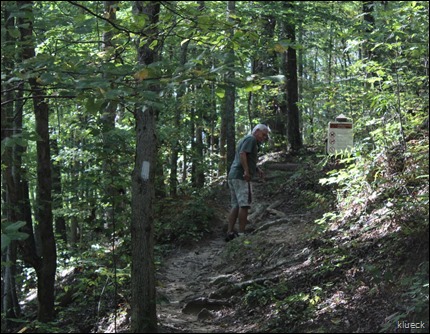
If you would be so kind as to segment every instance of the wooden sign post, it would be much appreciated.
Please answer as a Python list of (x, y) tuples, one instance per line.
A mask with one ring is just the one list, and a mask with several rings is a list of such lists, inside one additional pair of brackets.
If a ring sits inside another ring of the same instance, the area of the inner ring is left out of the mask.
[(348, 151), (352, 149), (353, 145), (353, 125), (352, 121), (350, 121), (342, 114), (337, 117), (335, 122), (329, 122), (328, 130), (327, 143), (327, 154), (331, 155), (340, 153), (343, 151)]

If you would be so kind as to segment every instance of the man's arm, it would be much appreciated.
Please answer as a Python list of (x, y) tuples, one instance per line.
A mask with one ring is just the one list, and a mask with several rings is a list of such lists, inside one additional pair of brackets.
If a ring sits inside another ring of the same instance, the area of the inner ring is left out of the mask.
[(250, 176), (248, 163), (247, 152), (243, 151), (241, 152), (240, 153), (240, 161), (242, 166), (244, 170), (244, 174), (243, 176), (246, 181), (250, 181), (251, 177)]

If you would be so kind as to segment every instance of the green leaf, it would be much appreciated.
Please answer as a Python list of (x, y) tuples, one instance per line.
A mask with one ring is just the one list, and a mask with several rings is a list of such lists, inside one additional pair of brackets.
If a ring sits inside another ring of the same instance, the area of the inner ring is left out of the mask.
[(3, 250), (6, 249), (9, 245), (11, 241), (12, 241), (10, 237), (4, 234), (1, 234), (1, 252), (5, 251)]
[(263, 88), (262, 87), (261, 85), (254, 84), (250, 84), (246, 86), (245, 89), (246, 92), (255, 92)]
[(150, 49), (152, 50), (156, 49), (155, 48), (158, 44), (158, 40), (154, 40), (154, 42), (153, 40), (149, 46)]
[(217, 87), (216, 92), (215, 92), (218, 97), (220, 98), (224, 98), (225, 94), (225, 90), (221, 88)]
[(13, 28), (8, 28), (7, 30), (10, 36), (17, 39), (18, 37), (19, 39), (20, 35), (19, 29)]
[(7, 224), (7, 225), (4, 229), (5, 233), (13, 233), (17, 231), (18, 231), (18, 229), (24, 226), (25, 226), (26, 222), (24, 221), (18, 221), (16, 222)]
[(13, 223), (9, 222), (3, 222), (1, 228), (2, 228), (1, 241), (1, 251), (3, 252), (9, 245), (11, 241), (16, 240), (24, 240), (30, 235), (28, 234), (23, 232), (17, 231), (27, 223), (24, 221), (18, 221)]
[(2, 157), (5, 152), (6, 148), (14, 147), (17, 145), (25, 147), (22, 137), (19, 133), (18, 135), (14, 135), (11, 137), (6, 137), (1, 143), (1, 151)]

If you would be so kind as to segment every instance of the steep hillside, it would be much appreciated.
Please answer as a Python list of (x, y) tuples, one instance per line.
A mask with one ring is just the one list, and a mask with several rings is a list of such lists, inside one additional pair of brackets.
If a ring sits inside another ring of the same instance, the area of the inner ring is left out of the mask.
[[(398, 236), (399, 228), (394, 219), (380, 224), (382, 217), (375, 214), (366, 225), (326, 224), (323, 214), (335, 208), (334, 188), (320, 186), (318, 181), (325, 175), (315, 156), (293, 157), (281, 154), (273, 154), (263, 157), (262, 166), (266, 171), (266, 180), (254, 184), (254, 208), (250, 215), (249, 234), (227, 243), (223, 240), (226, 227), (227, 210), (219, 218), (219, 224), (210, 238), (190, 248), (176, 251), (165, 263), (159, 274), (160, 283), (159, 294), (163, 301), (159, 308), (161, 330), (168, 332), (392, 332), (414, 327), (413, 331), (428, 331), (428, 306), (425, 294), (425, 283), (428, 272), (425, 261), (428, 256), (428, 239), (421, 236)], [(228, 191), (221, 187), (212, 205), (228, 210)]]
[[(169, 199), (160, 208), (159, 217), (163, 227), (159, 232), (157, 282), (159, 332), (171, 333), (268, 332), (428, 332), (428, 219), (420, 233), (415, 229), (404, 230), (404, 220), (410, 224), (420, 221), (425, 213), (417, 209), (412, 216), (410, 208), (394, 210), (393, 199), (385, 195), (383, 191), (394, 192), (386, 183), (378, 191), (378, 196), (358, 198), (349, 202), (339, 202), (341, 198), (335, 185), (322, 185), (320, 179), (327, 177), (327, 170), (339, 168), (337, 164), (324, 164), (322, 157), (309, 152), (298, 157), (283, 153), (274, 153), (263, 156), (260, 163), (266, 174), (265, 180), (254, 182), (254, 203), (249, 219), (246, 236), (225, 242), (229, 204), (229, 193), (224, 181), (211, 187), (206, 197), (185, 197), (180, 201)], [(19, 328), (25, 332), (130, 332), (130, 310), (129, 243), (124, 241), (117, 251), (117, 277), (112, 277), (109, 244), (105, 252), (83, 253), (76, 260), (71, 259), (58, 284), (58, 323), (46, 325), (33, 322)], [(29, 296), (25, 311), (35, 307)], [(169, 247), (167, 252), (162, 246), (161, 240), (165, 240)], [(428, 184), (421, 190), (428, 195)]]

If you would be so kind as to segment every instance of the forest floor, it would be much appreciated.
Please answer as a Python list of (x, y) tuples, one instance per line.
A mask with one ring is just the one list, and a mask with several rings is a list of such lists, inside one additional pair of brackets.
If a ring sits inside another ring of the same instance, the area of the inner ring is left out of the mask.
[[(386, 217), (384, 204), (378, 207), (374, 202), (365, 221), (356, 218), (338, 223), (328, 223), (323, 214), (337, 210), (336, 189), (319, 184), (320, 179), (326, 176), (326, 167), (320, 165), (321, 158), (314, 154), (295, 156), (283, 153), (271, 153), (262, 157), (260, 164), (266, 174), (265, 180), (259, 180), (253, 183), (253, 203), (246, 235), (229, 242), (225, 242), (230, 195), (225, 183), (212, 186), (210, 198), (204, 202), (215, 211), (210, 233), (202, 240), (182, 247), (177, 246), (163, 256), (157, 270), (157, 313), (160, 333), (258, 333), (264, 332), (297, 333), (317, 332), (321, 333), (428, 332), (428, 234), (401, 236), (399, 227), (394, 218)], [(129, 275), (118, 272), (118, 279), (124, 280), (116, 298), (112, 298), (112, 276), (101, 276), (100, 257), (110, 252), (95, 252), (95, 259), (70, 268), (59, 283), (59, 321), (49, 327), (21, 327), (20, 332), (81, 332), (106, 333), (130, 331), (129, 292)], [(122, 266), (130, 268), (126, 261)], [(110, 294), (104, 289), (111, 288)]]
[[(333, 210), (335, 199), (334, 190), (320, 186), (318, 179), (325, 176), (322, 166), (317, 167), (318, 157), (308, 160), (280, 153), (265, 155), (261, 164), (266, 173), (266, 180), (254, 182), (253, 208), (249, 214), (248, 234), (227, 243), (224, 239), (226, 234), (229, 199), (228, 189), (222, 185), (215, 193), (211, 205), (217, 212), (211, 236), (189, 247), (178, 248), (165, 259), (157, 275), (159, 303), (157, 311), (159, 318), (159, 331), (169, 333), (302, 332), (404, 332), (409, 323), (425, 324), (424, 330), (416, 329), (412, 331), (428, 332), (428, 315), (408, 317), (408, 308), (411, 304), (407, 284), (402, 283), (407, 270), (413, 271), (428, 255), (428, 238), (412, 238), (398, 242), (395, 236), (399, 227), (393, 222), (373, 225), (364, 230), (356, 226), (334, 226), (323, 231), (315, 221), (321, 218), (326, 211)], [(126, 326), (121, 329), (125, 332), (130, 329)], [(406, 246), (410, 241), (415, 247)], [(377, 216), (370, 219), (380, 221)]]

